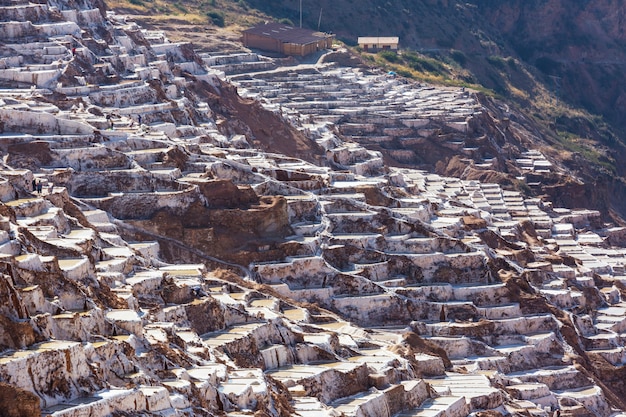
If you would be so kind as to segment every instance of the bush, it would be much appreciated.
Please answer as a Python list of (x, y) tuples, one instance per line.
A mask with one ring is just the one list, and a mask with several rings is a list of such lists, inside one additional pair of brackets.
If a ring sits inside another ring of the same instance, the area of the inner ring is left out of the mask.
[(411, 51), (406, 51), (402, 53), (402, 57), (409, 65), (418, 63), (420, 58), (419, 57), (415, 52)]
[(180, 11), (184, 13), (188, 13), (188, 9), (182, 4), (179, 2), (177, 2), (173, 4), (175, 8), (176, 8)]
[(434, 59), (430, 58), (422, 57), (415, 55), (416, 56), (409, 61), (409, 66), (413, 69), (417, 71), (425, 72), (429, 72), (435, 74), (442, 74), (447, 72), (444, 66), (438, 61)]
[(400, 59), (396, 53), (388, 50), (385, 50), (378, 53), (379, 56), (389, 62), (393, 63), (397, 63)]
[(464, 65), (467, 61), (467, 57), (466, 56), (462, 51), (456, 50), (451, 50), (450, 55), (452, 59), (460, 65)]
[(501, 57), (496, 55), (492, 55), (486, 58), (489, 63), (495, 67), (501, 69), (502, 71), (505, 67), (505, 60)]
[(413, 78), (413, 73), (405, 69), (397, 69), (396, 72), (399, 75), (408, 78)]
[(295, 26), (293, 22), (290, 19), (286, 18), (282, 18), (278, 20), (278, 24), (279, 23), (290, 26), (294, 27)]
[(224, 27), (225, 25), (225, 18), (223, 13), (216, 11), (210, 11), (206, 13), (207, 17), (211, 20), (213, 24), (219, 27)]

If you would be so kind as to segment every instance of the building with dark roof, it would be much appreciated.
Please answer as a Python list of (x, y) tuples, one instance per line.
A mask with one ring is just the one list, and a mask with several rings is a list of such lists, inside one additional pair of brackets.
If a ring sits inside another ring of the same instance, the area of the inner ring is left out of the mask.
[(243, 31), (243, 42), (246, 47), (281, 53), (285, 55), (289, 55), (304, 56), (320, 50), (331, 48), (334, 35), (313, 31), (308, 29), (298, 28), (278, 23), (270, 23), (256, 26)]

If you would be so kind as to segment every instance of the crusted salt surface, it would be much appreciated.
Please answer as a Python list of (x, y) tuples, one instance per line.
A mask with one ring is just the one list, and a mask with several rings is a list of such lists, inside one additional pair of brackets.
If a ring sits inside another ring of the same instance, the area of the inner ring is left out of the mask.
[[(0, 5), (1, 31), (9, 49), (0, 58), (0, 79), (32, 88), (0, 90), (2, 131), (0, 145), (7, 155), (0, 176), (0, 198), (9, 210), (0, 218), (3, 312), (14, 327), (0, 334), (0, 380), (37, 395), (45, 414), (67, 416), (154, 413), (179, 416), (206, 413), (285, 415), (291, 406), (299, 415), (464, 416), (474, 411), (507, 409), (541, 413), (542, 407), (583, 407), (602, 417), (612, 414), (606, 395), (573, 361), (573, 345), (616, 366), (624, 365), (625, 308), (621, 296), (626, 251), (616, 245), (624, 231), (610, 227), (597, 230), (599, 212), (562, 209), (493, 184), (449, 178), (419, 170), (385, 167), (382, 153), (368, 149), (368, 145), (403, 144), (389, 155), (406, 165), (416, 156), (409, 148), (436, 136), (442, 146), (470, 155), (474, 150), (463, 142), (473, 118), (484, 109), (472, 93), (459, 89), (410, 84), (378, 73), (329, 65), (299, 67), (232, 77), (241, 94), (263, 100), (266, 110), (322, 147), (326, 161), (318, 166), (295, 157), (256, 149), (256, 137), (233, 134), (214, 97), (229, 92), (218, 76), (276, 67), (275, 61), (253, 54), (195, 57), (188, 45), (175, 43), (86, 3), (77, 8), (58, 3)], [(538, 151), (528, 151), (515, 160), (522, 172), (539, 173), (559, 169)], [(39, 99), (54, 91), (76, 102), (71, 110)], [(110, 35), (106, 44), (79, 31), (92, 24)], [(41, 192), (32, 190), (33, 178), (47, 184)], [(75, 76), (73, 65), (95, 71)], [(44, 155), (36, 162), (28, 162), (26, 155)], [(566, 313), (557, 317), (548, 305)], [(482, 238), (491, 232), (498, 242)], [(21, 59), (12, 45), (21, 45)], [(18, 144), (31, 147), (20, 154)]]

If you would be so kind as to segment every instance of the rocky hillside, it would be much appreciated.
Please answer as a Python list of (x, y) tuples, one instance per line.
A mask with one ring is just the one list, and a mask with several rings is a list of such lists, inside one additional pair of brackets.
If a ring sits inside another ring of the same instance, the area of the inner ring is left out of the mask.
[[(303, 4), (303, 18), (306, 26), (316, 28), (322, 16), (320, 29), (337, 33), (339, 38), (354, 44), (358, 36), (400, 36), (402, 47), (416, 50), (440, 50), (445, 55), (451, 48), (460, 51), (466, 56), (462, 63), (470, 68), (480, 83), (501, 93), (510, 92), (510, 87), (528, 90), (519, 80), (507, 79), (497, 75), (497, 71), (481, 69), (495, 66), (493, 58), (512, 58), (537, 69), (536, 76), (551, 89), (558, 88), (558, 97), (573, 105), (585, 108), (594, 114), (602, 115), (621, 128), (625, 126), (621, 116), (625, 109), (626, 97), (621, 75), (626, 60), (624, 23), (626, 12), (621, 1), (615, 0), (572, 2), (565, 0), (535, 1), (501, 1), (479, 0), (464, 2), (449, 0), (423, 0), (410, 2), (395, 0), (384, 2), (365, 0), (358, 3), (346, 0), (335, 1), (321, 0), (312, 4)], [(299, 19), (298, 2), (265, 2), (258, 0), (248, 0), (251, 6), (278, 18), (288, 18), (297, 23)], [(367, 22), (367, 30), (363, 30), (363, 22)], [(559, 77), (556, 82), (550, 76)]]
[[(389, 0), (385, 3), (368, 0), (358, 2), (322, 0), (302, 7), (305, 26), (316, 28), (321, 21), (320, 29), (333, 32), (349, 44), (355, 44), (357, 36), (400, 36), (401, 47), (422, 53), (406, 63), (416, 71), (415, 77), (435, 75), (458, 82), (480, 84), (507, 98), (510, 105), (528, 110), (550, 146), (561, 153), (561, 158), (575, 174), (588, 183), (600, 180), (600, 187), (607, 188), (612, 207), (623, 216), (626, 212), (622, 198), (625, 168), (620, 162), (626, 157), (623, 113), (626, 92), (622, 78), (625, 60), (623, 21), (625, 12), (620, 1), (574, 2), (559, 0), (547, 1), (414, 1), (410, 2)], [(287, 18), (297, 23), (299, 19), (298, 2), (269, 2), (250, 0), (249, 5), (277, 18)], [(362, 28), (367, 21), (367, 32)]]
[[(398, 59), (362, 54), (367, 65), (380, 66), (420, 80), (470, 86), (504, 98), (514, 112), (524, 111), (542, 143), (535, 146), (547, 146), (552, 157), (560, 161), (586, 190), (570, 200), (574, 206), (602, 209), (606, 216), (618, 221), (626, 216), (624, 165), (620, 163), (626, 156), (620, 106), (623, 87), (620, 82), (622, 56), (619, 2), (576, 3), (573, 7), (563, 2), (495, 2), (421, 1), (411, 2), (389, 1), (384, 4), (365, 0), (356, 7), (349, 1), (303, 3), (303, 21), (305, 26), (331, 31), (349, 44), (354, 44), (360, 34), (399, 35), (405, 53)], [(122, 11), (136, 14), (141, 23), (165, 29), (171, 38), (191, 41), (206, 52), (242, 50), (236, 41), (238, 30), (254, 23), (274, 18), (299, 23), (298, 2), (236, 2), (217, 0), (207, 3), (189, 0), (173, 5), (161, 2), (113, 3)], [(437, 173), (446, 174), (453, 172), (442, 169), (451, 161), (447, 160), (439, 165)], [(362, 21), (368, 21), (369, 33), (362, 33)], [(153, 16), (163, 12), (173, 16), (169, 19)]]

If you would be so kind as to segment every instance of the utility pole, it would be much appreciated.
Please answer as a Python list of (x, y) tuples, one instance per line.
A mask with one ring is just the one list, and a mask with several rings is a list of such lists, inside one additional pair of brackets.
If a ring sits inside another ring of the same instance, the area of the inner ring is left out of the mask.
[(322, 15), (323, 8), (320, 8), (320, 13), (318, 23), (318, 33), (320, 30)]
[(300, 28), (302, 28), (302, 0), (300, 0), (300, 24)]

